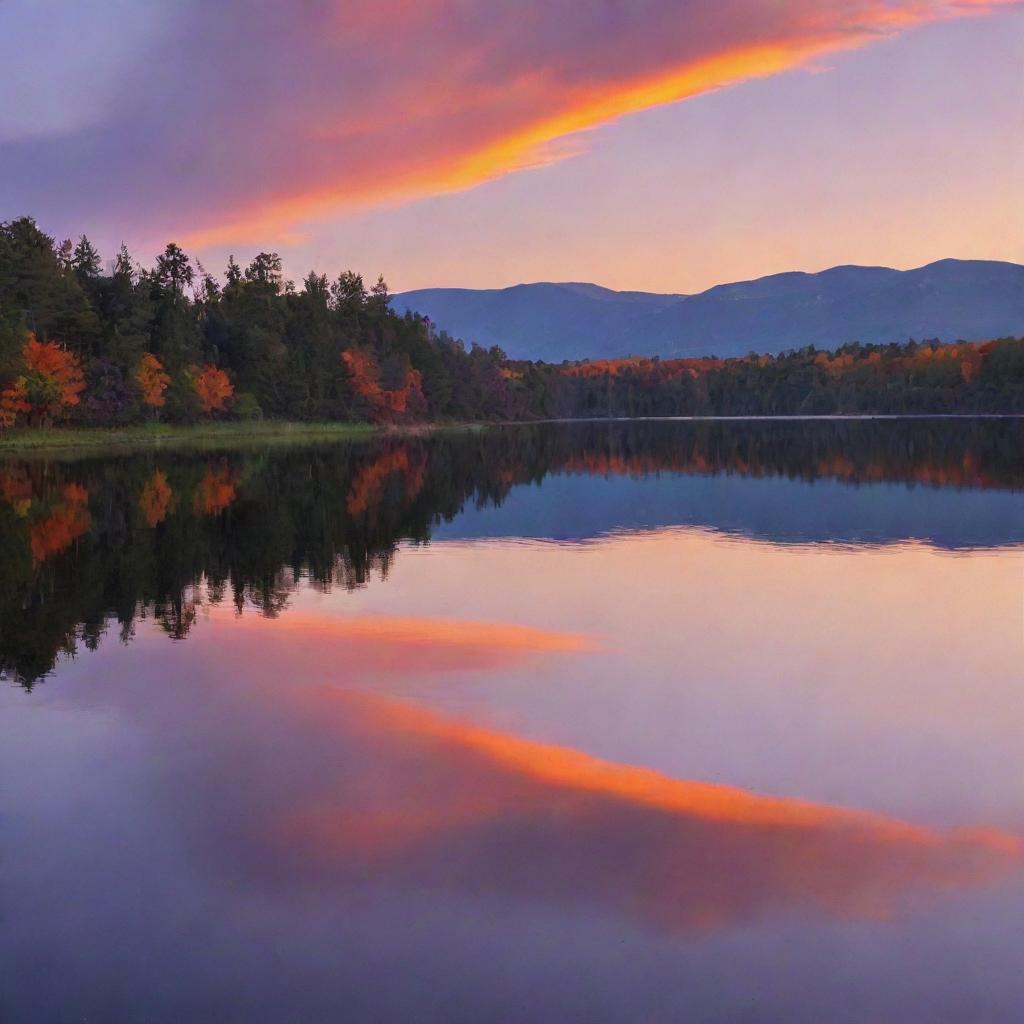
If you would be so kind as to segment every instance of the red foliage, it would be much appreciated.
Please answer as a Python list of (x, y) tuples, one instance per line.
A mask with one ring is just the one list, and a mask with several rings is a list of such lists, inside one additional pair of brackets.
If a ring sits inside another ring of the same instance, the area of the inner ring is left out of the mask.
[(45, 420), (64, 417), (70, 408), (79, 404), (85, 387), (84, 377), (78, 357), (55, 342), (40, 342), (31, 333), (22, 350), (22, 362), (25, 372), (6, 386), (0, 394), (0, 427), (13, 427), (21, 415), (27, 415), (31, 419)]
[(567, 367), (564, 372), (569, 376), (584, 378), (594, 378), (606, 376), (615, 377), (628, 372), (638, 374), (654, 379), (670, 380), (685, 376), (696, 377), (711, 370), (725, 366), (727, 361), (723, 359), (705, 358), (692, 358), (668, 360), (661, 360), (644, 357), (628, 357), (630, 358), (595, 360)]
[(412, 368), (407, 369), (402, 386), (397, 389), (383, 389), (379, 382), (379, 368), (373, 354), (363, 349), (352, 348), (341, 353), (341, 359), (347, 370), (353, 388), (366, 404), (370, 418), (380, 423), (402, 418), (407, 414), (426, 412), (426, 401), (422, 391), (422, 377), (419, 371)]
[(198, 396), (203, 413), (208, 415), (225, 410), (228, 402), (234, 394), (234, 388), (226, 372), (212, 365), (207, 365), (202, 368), (194, 369), (193, 384), (195, 391)]
[(154, 355), (147, 353), (143, 356), (136, 373), (136, 379), (144, 404), (156, 409), (165, 405), (164, 393), (171, 380), (170, 376), (166, 373), (160, 360)]
[[(996, 346), (994, 342), (947, 345), (923, 345), (912, 355), (889, 357), (885, 361), (879, 351), (856, 353), (847, 352), (819, 352), (814, 357), (814, 364), (822, 368), (829, 377), (836, 379), (864, 367), (883, 367), (889, 372), (908, 372), (943, 363), (958, 363), (964, 380), (969, 381), (979, 370), (984, 360)], [(708, 358), (693, 358), (658, 360), (642, 357), (596, 360), (567, 367), (564, 371), (568, 376), (581, 378), (616, 377), (628, 373), (651, 380), (670, 380), (686, 375), (698, 377), (708, 372), (728, 367), (735, 368), (753, 364), (763, 369), (780, 357), (759, 356), (726, 359)]]
[(28, 401), (24, 378), (22, 377), (11, 383), (0, 392), (0, 429), (13, 427), (16, 423), (19, 415), (30, 412), (32, 407)]

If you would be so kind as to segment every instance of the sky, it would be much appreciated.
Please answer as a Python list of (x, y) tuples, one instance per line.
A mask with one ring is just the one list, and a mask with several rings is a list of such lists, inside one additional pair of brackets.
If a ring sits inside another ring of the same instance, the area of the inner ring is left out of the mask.
[(617, 288), (686, 292), (775, 272), (859, 263), (908, 268), (946, 257), (1024, 260), (1024, 4), (1019, 0), (390, 0), (379, 2), (241, 0), (0, 1), (0, 220), (29, 213), (57, 239), (85, 232), (109, 258), (123, 239), (145, 264), (172, 238), (216, 273), (232, 252), (243, 262), (262, 249), (280, 252), (289, 276), (357, 269), (370, 279), (382, 272), (395, 290), (432, 286), (498, 287), (531, 280), (586, 280)]

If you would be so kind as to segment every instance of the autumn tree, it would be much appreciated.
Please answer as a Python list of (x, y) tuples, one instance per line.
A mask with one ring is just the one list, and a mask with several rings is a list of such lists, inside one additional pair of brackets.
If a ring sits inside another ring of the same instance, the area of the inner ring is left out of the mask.
[(208, 415), (224, 411), (234, 392), (234, 388), (226, 372), (210, 364), (200, 368), (194, 368), (192, 374), (193, 386), (203, 414)]
[(342, 352), (340, 358), (347, 374), (349, 385), (353, 393), (353, 409), (363, 419), (378, 420), (385, 407), (385, 399), (379, 379), (379, 365), (370, 350), (353, 347)]
[(381, 365), (372, 352), (364, 348), (353, 348), (342, 352), (341, 358), (354, 394), (356, 409), (367, 418), (376, 422), (386, 422), (426, 414), (426, 402), (422, 390), (422, 375), (411, 366), (407, 357), (390, 357)]
[(40, 342), (31, 334), (22, 349), (23, 374), (13, 383), (14, 392), (10, 400), (28, 414), (29, 421), (45, 423), (65, 417), (70, 409), (80, 403), (85, 381), (80, 362), (76, 356), (55, 342)]
[(136, 371), (135, 378), (144, 404), (152, 409), (155, 416), (158, 410), (166, 404), (164, 393), (171, 380), (170, 376), (164, 371), (163, 365), (157, 357), (150, 353), (145, 353)]
[[(501, 349), (463, 343), (415, 312), (396, 314), (383, 278), (371, 286), (351, 270), (333, 277), (311, 272), (298, 291), (286, 279), (279, 254), (261, 251), (244, 270), (232, 257), (220, 281), (171, 242), (146, 270), (122, 246), (111, 269), (104, 272), (98, 251), (86, 237), (59, 245), (27, 217), (0, 223), (0, 424), (49, 420), (73, 408), (76, 422), (111, 425), (155, 414), (184, 423), (225, 412), (288, 419), (366, 419), (384, 422), (430, 417), (447, 420), (516, 419), (583, 416), (768, 415), (818, 413), (1024, 412), (1024, 339), (950, 345), (934, 340), (885, 344), (850, 343), (826, 352), (811, 347), (775, 355), (679, 359), (637, 358), (557, 365), (509, 359)], [(22, 352), (30, 332), (41, 346), (60, 341), (30, 373)], [(86, 387), (80, 390), (67, 352), (80, 364)]]
[(32, 407), (28, 400), (24, 377), (20, 377), (4, 388), (0, 393), (0, 429), (9, 429), (15, 425), (19, 416), (30, 412)]

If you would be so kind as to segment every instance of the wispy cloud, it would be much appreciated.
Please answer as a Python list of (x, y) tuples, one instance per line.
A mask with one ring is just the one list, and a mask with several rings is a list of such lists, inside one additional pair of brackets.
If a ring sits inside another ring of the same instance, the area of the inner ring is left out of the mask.
[[(105, 67), (102, 108), (75, 124), (48, 120), (48, 134), (8, 129), (0, 203), (4, 216), (27, 211), (73, 226), (86, 210), (156, 241), (173, 234), (193, 245), (282, 237), (313, 218), (342, 210), (463, 189), (512, 172), (560, 160), (587, 146), (586, 133), (625, 115), (748, 80), (815, 64), (828, 54), (859, 47), (931, 21), (983, 14), (1020, 0), (801, 0), (779, 5), (747, 0), (644, 0), (627, 4), (557, 0), (388, 0), (369, 9), (327, 0), (296, 5), (229, 0), (216, 4), (165, 3), (155, 44), (148, 35), (144, 61), (118, 47)], [(61, 54), (54, 54), (45, 73), (60, 80)], [(31, 107), (23, 108), (17, 124), (30, 123)], [(18, 52), (17, 27), (7, 46)], [(67, 81), (71, 95), (82, 82)]]

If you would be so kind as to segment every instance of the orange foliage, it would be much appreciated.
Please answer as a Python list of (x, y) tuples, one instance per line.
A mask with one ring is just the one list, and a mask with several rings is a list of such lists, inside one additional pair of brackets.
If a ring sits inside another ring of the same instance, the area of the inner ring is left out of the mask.
[(194, 510), (200, 515), (213, 515), (223, 511), (236, 500), (236, 475), (226, 466), (214, 467), (210, 465), (198, 486), (193, 501)]
[(627, 368), (635, 368), (651, 361), (638, 357), (624, 359), (613, 359), (595, 360), (569, 367), (565, 371), (567, 375), (576, 377), (589, 378), (607, 375), (614, 376)]
[(980, 369), (984, 358), (981, 346), (973, 345), (960, 346), (961, 366), (961, 375), (965, 383), (969, 383)]
[(422, 395), (422, 375), (417, 369), (409, 368), (406, 373), (403, 386), (399, 389), (383, 392), (387, 409), (392, 412), (399, 413), (405, 413), (408, 409), (410, 398), (415, 394)]
[(30, 335), (22, 351), (22, 357), (27, 372), (25, 380), (27, 400), (32, 406), (31, 411), (47, 416), (63, 415), (68, 408), (78, 405), (85, 387), (84, 377), (79, 361), (75, 355), (55, 342), (39, 342), (34, 335)]
[(997, 487), (997, 482), (988, 474), (981, 470), (973, 453), (967, 450), (960, 460), (942, 463), (921, 461), (909, 461), (904, 467), (875, 463), (855, 464), (844, 456), (838, 454), (818, 461), (816, 475), (857, 483), (885, 482), (899, 479), (936, 487), (967, 487), (985, 489)]
[(645, 357), (631, 357), (627, 358), (595, 360), (567, 367), (564, 372), (569, 376), (583, 378), (593, 378), (605, 376), (615, 377), (628, 371), (645, 374), (650, 377), (665, 380), (688, 376), (695, 378), (711, 370), (720, 368), (726, 365), (727, 360), (710, 358), (689, 358), (665, 360), (657, 360)]
[[(879, 351), (863, 352), (818, 352), (812, 361), (834, 381), (864, 366), (890, 374), (912, 372), (934, 364), (958, 362), (963, 380), (968, 383), (975, 377), (989, 353), (996, 347), (994, 342), (948, 345), (921, 345), (914, 354), (884, 358)], [(688, 375), (695, 379), (708, 372), (726, 367), (741, 367), (745, 364), (765, 368), (780, 357), (763, 356), (721, 359), (713, 358), (691, 358), (658, 360), (642, 357), (595, 360), (567, 367), (563, 372), (569, 376), (587, 379), (618, 376), (628, 373), (641, 381), (668, 381)]]
[(958, 363), (961, 377), (965, 383), (969, 383), (980, 370), (986, 358), (996, 348), (996, 342), (981, 343), (971, 342), (952, 345), (921, 346), (914, 354), (888, 360), (889, 371), (900, 372), (910, 372), (923, 369), (931, 364)]
[(223, 411), (234, 393), (234, 388), (225, 371), (208, 364), (201, 369), (196, 368), (194, 372), (193, 385), (200, 402), (203, 413), (209, 415), (215, 412)]
[(14, 426), (20, 413), (29, 413), (32, 407), (28, 401), (24, 378), (22, 377), (9, 384), (0, 394), (0, 429), (10, 428)]
[(21, 414), (49, 417), (63, 416), (69, 408), (79, 404), (85, 383), (80, 363), (76, 356), (55, 342), (40, 342), (31, 333), (22, 350), (22, 361), (25, 373), (7, 385), (0, 393), (0, 429), (13, 427)]
[(378, 366), (372, 354), (362, 349), (348, 349), (341, 353), (341, 359), (347, 370), (354, 389), (369, 404), (371, 416), (376, 420), (387, 420), (403, 415), (409, 411), (413, 398), (421, 407), (426, 404), (422, 392), (422, 377), (419, 371), (409, 367), (406, 373), (402, 388), (392, 390), (382, 389), (378, 377)]
[(384, 408), (383, 390), (377, 379), (377, 366), (371, 355), (363, 350), (349, 349), (341, 353), (341, 359), (349, 373), (352, 384), (357, 393), (366, 400), (374, 414)]
[(80, 485), (72, 483), (63, 487), (61, 499), (45, 518), (31, 525), (29, 532), (29, 542), (34, 564), (38, 565), (48, 558), (65, 550), (77, 539), (87, 532), (91, 524), (88, 508), (88, 492)]
[(157, 469), (142, 490), (139, 501), (140, 510), (148, 526), (152, 528), (165, 520), (169, 511), (173, 493), (168, 483), (166, 475)]
[(405, 502), (411, 501), (422, 489), (425, 479), (425, 462), (411, 459), (407, 448), (403, 446), (381, 456), (368, 466), (360, 470), (353, 482), (346, 501), (346, 507), (350, 516), (359, 516), (382, 501), (386, 481), (395, 474), (401, 474), (403, 478)]
[(845, 353), (832, 354), (825, 352), (817, 354), (814, 361), (817, 365), (822, 366), (830, 377), (837, 379), (854, 366), (855, 360), (853, 354)]
[(171, 378), (164, 370), (163, 365), (157, 357), (149, 353), (145, 353), (136, 372), (135, 378), (142, 396), (143, 402), (150, 407), (157, 408), (164, 406), (165, 402), (164, 392), (169, 384)]

